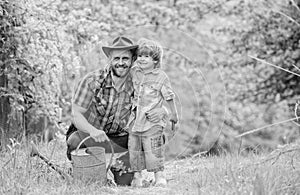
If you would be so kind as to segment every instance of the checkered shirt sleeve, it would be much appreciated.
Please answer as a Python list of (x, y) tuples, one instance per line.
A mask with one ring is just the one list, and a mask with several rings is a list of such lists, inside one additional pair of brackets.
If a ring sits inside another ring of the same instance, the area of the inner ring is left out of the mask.
[(94, 95), (93, 89), (91, 88), (90, 84), (93, 80), (93, 76), (92, 74), (88, 74), (80, 81), (76, 89), (74, 94), (72, 103), (77, 105), (83, 108), (88, 109), (89, 106), (92, 101), (92, 99)]

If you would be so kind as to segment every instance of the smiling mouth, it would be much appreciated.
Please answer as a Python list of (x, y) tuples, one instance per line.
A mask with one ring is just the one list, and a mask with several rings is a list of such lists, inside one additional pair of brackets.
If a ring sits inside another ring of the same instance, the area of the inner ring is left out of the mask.
[(119, 69), (121, 68), (124, 69), (128, 69), (130, 67), (126, 65), (116, 65), (115, 67)]

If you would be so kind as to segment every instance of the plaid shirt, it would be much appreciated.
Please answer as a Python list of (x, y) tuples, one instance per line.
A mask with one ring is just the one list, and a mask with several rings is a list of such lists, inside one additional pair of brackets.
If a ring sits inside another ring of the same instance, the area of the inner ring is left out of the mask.
[(146, 117), (146, 113), (151, 110), (163, 107), (163, 100), (170, 100), (175, 98), (175, 95), (173, 91), (168, 77), (165, 72), (158, 68), (154, 69), (148, 73), (144, 73), (138, 66), (134, 66), (131, 70), (132, 79), (135, 92), (133, 100), (133, 110), (136, 110), (131, 115), (130, 122), (135, 119), (134, 126), (133, 124), (132, 132), (142, 132), (146, 131), (152, 127), (158, 125), (164, 127), (166, 126), (167, 120), (165, 116), (159, 122), (155, 123), (149, 121)]
[[(117, 92), (112, 81), (111, 70), (99, 69), (86, 75), (76, 88), (75, 93), (73, 97), (73, 103), (87, 110), (83, 115), (91, 125), (100, 130), (104, 130), (107, 135), (115, 136), (119, 136), (127, 134), (124, 129), (128, 121), (130, 115), (131, 105), (131, 98), (133, 95), (133, 88), (131, 76), (129, 74), (126, 79), (125, 83), (122, 87), (119, 92)], [(106, 114), (102, 115), (99, 111), (100, 107), (104, 108)]]

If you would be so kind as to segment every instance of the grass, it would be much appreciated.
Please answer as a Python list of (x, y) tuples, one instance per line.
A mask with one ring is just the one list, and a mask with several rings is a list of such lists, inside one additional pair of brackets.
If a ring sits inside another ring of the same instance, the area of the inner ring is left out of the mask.
[[(28, 144), (23, 144), (12, 147), (10, 151), (0, 153), (0, 194), (129, 194), (234, 194), (300, 194), (300, 156), (299, 145), (288, 145), (269, 154), (250, 154), (246, 156), (242, 156), (230, 154), (226, 154), (219, 156), (206, 157), (196, 156), (184, 159), (179, 159), (166, 162), (166, 169), (168, 184), (167, 188), (155, 187), (151, 186), (147, 188), (117, 187), (101, 187), (96, 184), (85, 185), (81, 183), (69, 183), (63, 179), (54, 171), (38, 158), (34, 158), (28, 157), (30, 148)], [(57, 164), (66, 172), (72, 166), (65, 156), (66, 147), (63, 140), (52, 141), (48, 144), (38, 144), (40, 151)], [(154, 177), (151, 173), (144, 172), (145, 177), (148, 181)]]

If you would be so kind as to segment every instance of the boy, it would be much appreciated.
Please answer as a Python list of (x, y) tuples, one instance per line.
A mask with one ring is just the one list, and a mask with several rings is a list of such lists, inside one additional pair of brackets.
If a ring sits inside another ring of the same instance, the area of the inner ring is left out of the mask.
[[(177, 112), (174, 100), (175, 96), (172, 90), (169, 79), (165, 72), (161, 68), (163, 51), (161, 46), (157, 43), (153, 41), (145, 39), (140, 39), (138, 42), (139, 47), (138, 47), (136, 64), (132, 67), (131, 71), (134, 90), (132, 113), (128, 123), (130, 128), (129, 130), (128, 149), (129, 147), (131, 169), (134, 171), (134, 178), (131, 185), (135, 187), (142, 187), (142, 179), (141, 170), (146, 169), (150, 172), (154, 172), (155, 176), (155, 186), (166, 186), (167, 182), (165, 177), (164, 168), (164, 147), (165, 139), (163, 133), (164, 129), (166, 126), (166, 116), (162, 120), (150, 121), (149, 114), (153, 111), (159, 109), (163, 110), (163, 99), (167, 102), (171, 112), (170, 121), (175, 124), (178, 120)], [(163, 115), (166, 112), (162, 112)]]

